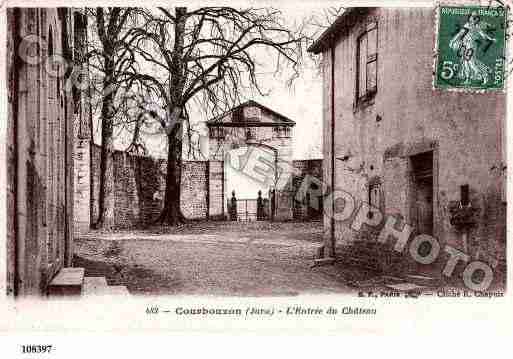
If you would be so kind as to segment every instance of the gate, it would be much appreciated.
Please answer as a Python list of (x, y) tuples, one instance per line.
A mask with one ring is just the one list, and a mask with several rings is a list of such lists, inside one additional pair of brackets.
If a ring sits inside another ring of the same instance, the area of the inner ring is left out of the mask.
[(257, 199), (237, 199), (237, 207), (236, 205), (237, 213), (236, 211), (238, 221), (257, 221)]
[(270, 212), (269, 200), (261, 197), (261, 192), (258, 193), (258, 198), (254, 199), (237, 199), (235, 196), (235, 190), (232, 193), (232, 198), (227, 202), (227, 206), (229, 215), (229, 219), (233, 221), (246, 221), (244, 222), (265, 220), (269, 219), (269, 210)]

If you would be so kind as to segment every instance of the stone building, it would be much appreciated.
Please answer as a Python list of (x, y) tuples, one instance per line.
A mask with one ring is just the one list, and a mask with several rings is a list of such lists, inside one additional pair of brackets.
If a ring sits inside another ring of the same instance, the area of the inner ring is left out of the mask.
[(234, 108), (220, 116), (207, 122), (209, 133), (209, 172), (210, 191), (209, 200), (210, 216), (224, 216), (227, 212), (227, 204), (234, 191), (238, 199), (256, 200), (259, 190), (264, 198), (268, 197), (270, 190), (276, 190), (276, 219), (292, 219), (293, 196), (291, 187), (292, 161), (292, 144), (294, 121), (254, 101), (248, 101)]
[(70, 8), (8, 8), (7, 13), (7, 61), (8, 95), (7, 151), (7, 293), (13, 295), (47, 295), (50, 283), (63, 269), (72, 266), (73, 250), (73, 210), (74, 182), (73, 159), (75, 140), (79, 135), (80, 125), (73, 126), (83, 117), (80, 95), (69, 83), (72, 66), (78, 59), (78, 45), (81, 44), (84, 22), (81, 14)]
[[(504, 261), (506, 236), (505, 157), (505, 124), (506, 109), (505, 94), (501, 91), (482, 93), (445, 91), (433, 89), (433, 65), (435, 42), (435, 8), (349, 8), (321, 35), (308, 50), (322, 55), (324, 144), (324, 183), (328, 189), (340, 190), (350, 194), (358, 203), (368, 203), (382, 212), (384, 217), (391, 215), (398, 219), (394, 228), (400, 233), (403, 224), (408, 223), (415, 229), (413, 233), (425, 233), (438, 238), (442, 245), (447, 244), (467, 253), (474, 259)], [(372, 233), (363, 234), (352, 229), (348, 221), (336, 221), (337, 213), (343, 210), (336, 201), (325, 201), (326, 246), (324, 256), (330, 257), (340, 250), (363, 239), (377, 239)], [(451, 223), (453, 209), (462, 204), (476, 209), (477, 216), (475, 225), (464, 233)], [(374, 228), (383, 228), (384, 220)]]

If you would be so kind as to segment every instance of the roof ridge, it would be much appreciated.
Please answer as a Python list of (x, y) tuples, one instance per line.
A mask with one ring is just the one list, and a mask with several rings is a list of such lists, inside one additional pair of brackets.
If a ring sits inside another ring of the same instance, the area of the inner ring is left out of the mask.
[[(260, 103), (252, 99), (250, 99), (230, 109), (218, 116), (212, 119), (206, 121), (207, 124), (220, 123), (218, 120), (238, 109), (252, 105), (260, 108), (268, 112), (277, 117), (281, 122), (295, 125), (295, 121), (294, 121), (287, 117), (279, 113)], [(230, 123), (234, 123), (231, 120)]]

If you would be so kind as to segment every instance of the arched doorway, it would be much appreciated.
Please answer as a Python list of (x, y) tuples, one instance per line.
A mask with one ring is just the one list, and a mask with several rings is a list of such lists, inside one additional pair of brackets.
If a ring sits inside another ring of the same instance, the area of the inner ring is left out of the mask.
[[(276, 177), (277, 150), (270, 146), (261, 144), (246, 143), (244, 146), (231, 149), (225, 156), (224, 164), (225, 196), (226, 200), (224, 204), (228, 218), (244, 221), (251, 221), (255, 220), (269, 217), (269, 202), (270, 191), (275, 187)], [(260, 192), (261, 202), (264, 207), (264, 212), (257, 216), (258, 212), (257, 204)], [(231, 208), (236, 203), (236, 218), (234, 218)]]

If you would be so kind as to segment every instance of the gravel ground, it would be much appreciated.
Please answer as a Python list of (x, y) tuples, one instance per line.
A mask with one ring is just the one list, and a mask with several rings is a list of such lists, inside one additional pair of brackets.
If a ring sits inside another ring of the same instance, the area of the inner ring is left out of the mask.
[(86, 268), (86, 276), (106, 276), (109, 285), (126, 285), (131, 294), (177, 295), (268, 296), (348, 292), (346, 281), (334, 267), (311, 268), (315, 252), (322, 240), (322, 222), (294, 223), (277, 223), (255, 222), (250, 223), (204, 222), (190, 224), (177, 228), (156, 228), (140, 231), (125, 231), (110, 233), (95, 231), (76, 240), (75, 251), (75, 265)]

